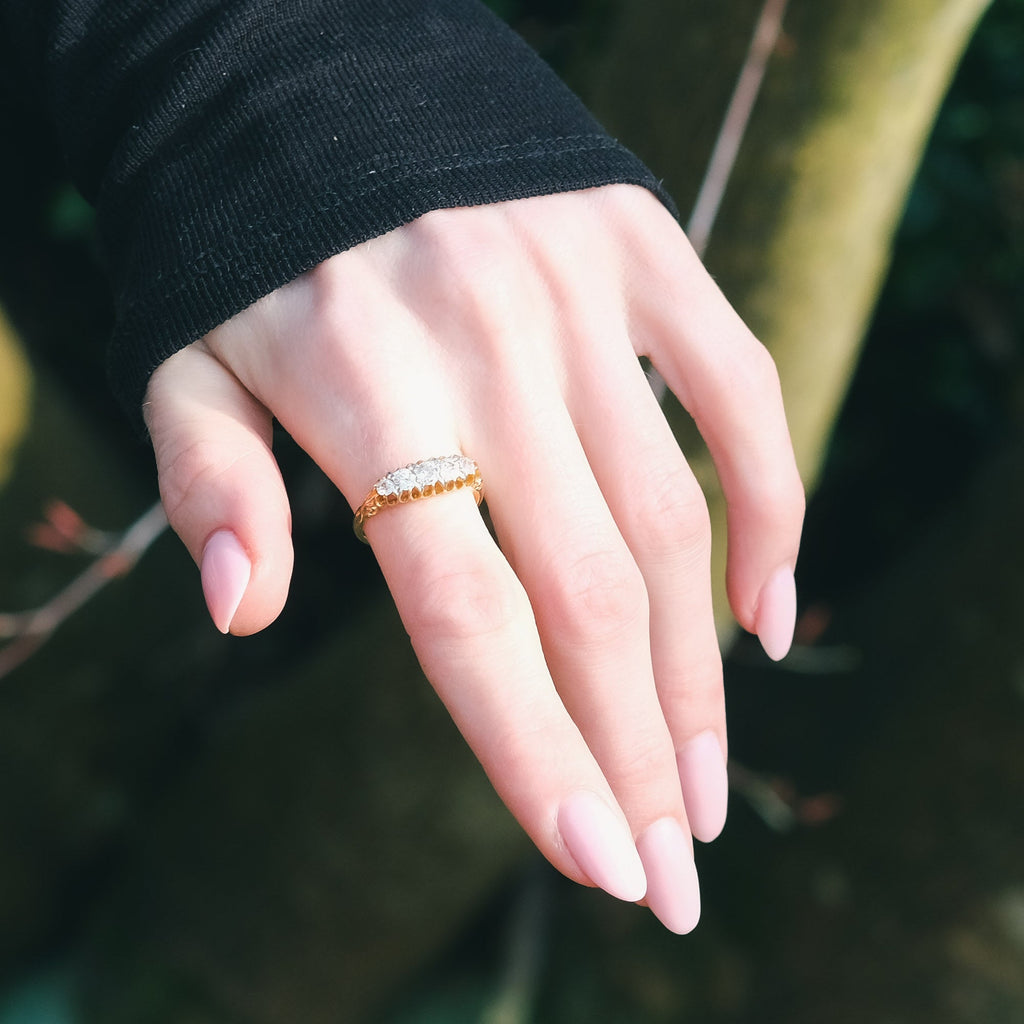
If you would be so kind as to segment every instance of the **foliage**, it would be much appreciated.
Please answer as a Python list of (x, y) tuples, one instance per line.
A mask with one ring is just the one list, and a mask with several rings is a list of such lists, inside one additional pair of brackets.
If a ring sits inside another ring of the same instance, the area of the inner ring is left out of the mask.
[[(980, 461), (997, 450), (1022, 426), (1022, 374), (1024, 363), (1024, 153), (1024, 2), (999, 0), (982, 22), (939, 116), (897, 239), (893, 264), (833, 444), (808, 526), (809, 552), (827, 549), (827, 557), (803, 558), (804, 586), (829, 597), (863, 584), (959, 492)], [(827, 535), (843, 537), (843, 545), (828, 544)]]

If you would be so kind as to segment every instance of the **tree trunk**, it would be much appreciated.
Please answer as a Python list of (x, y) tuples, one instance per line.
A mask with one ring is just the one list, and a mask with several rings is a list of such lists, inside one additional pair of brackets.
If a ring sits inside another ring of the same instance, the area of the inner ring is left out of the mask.
[(14, 457), (27, 425), (31, 391), (31, 379), (26, 361), (12, 328), (0, 309), (0, 490), (4, 486), (11, 472)]
[[(771, 351), (778, 365), (798, 462), (806, 487), (812, 490), (890, 255), (890, 244), (934, 117), (965, 45), (989, 0), (791, 0), (780, 43), (769, 68), (707, 255), (707, 264), (732, 302)], [(575, 68), (576, 84), (613, 131), (651, 164), (686, 211), (692, 201), (761, 6), (761, 0), (653, 0), (617, 6), (597, 61)], [(672, 400), (667, 409), (709, 498), (716, 535), (715, 580), (719, 623), (729, 621), (724, 591), (725, 507), (708, 457), (685, 413)]]

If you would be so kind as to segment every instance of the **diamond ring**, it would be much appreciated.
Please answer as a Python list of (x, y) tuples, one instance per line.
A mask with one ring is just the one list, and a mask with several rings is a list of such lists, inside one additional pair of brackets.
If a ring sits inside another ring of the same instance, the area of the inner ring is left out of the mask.
[(459, 454), (423, 460), (389, 472), (379, 479), (356, 511), (353, 524), (356, 535), (365, 543), (364, 523), (386, 507), (408, 502), (454, 490), (469, 488), (473, 490), (477, 504), (482, 501), (483, 483), (479, 468), (475, 461)]

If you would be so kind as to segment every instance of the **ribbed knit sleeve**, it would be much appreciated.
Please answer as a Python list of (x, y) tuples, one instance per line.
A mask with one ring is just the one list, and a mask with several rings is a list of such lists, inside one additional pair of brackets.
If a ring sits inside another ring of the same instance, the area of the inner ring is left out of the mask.
[(136, 419), (148, 377), (165, 358), (277, 287), (338, 252), (434, 210), (627, 181), (660, 190), (649, 170), (605, 133), (578, 101), (521, 39), (476, 0), (7, 0), (7, 10), (44, 71), (44, 87), (75, 182), (98, 211), (102, 250), (114, 291), (116, 322), (108, 360), (115, 391)]

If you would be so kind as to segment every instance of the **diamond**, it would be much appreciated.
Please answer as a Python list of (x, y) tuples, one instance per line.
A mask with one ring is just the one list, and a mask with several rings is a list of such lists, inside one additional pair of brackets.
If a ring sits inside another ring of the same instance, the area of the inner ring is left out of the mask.
[(458, 465), (458, 461), (457, 457), (448, 457), (439, 460), (438, 471), (438, 478), (443, 485), (453, 484), (459, 475)]
[(417, 464), (412, 467), (412, 473), (418, 487), (422, 491), (428, 487), (432, 487), (438, 481), (437, 468), (437, 460), (428, 460)]
[(411, 467), (403, 467), (389, 474), (397, 493), (400, 494), (410, 491), (417, 486), (415, 477), (412, 471)]

